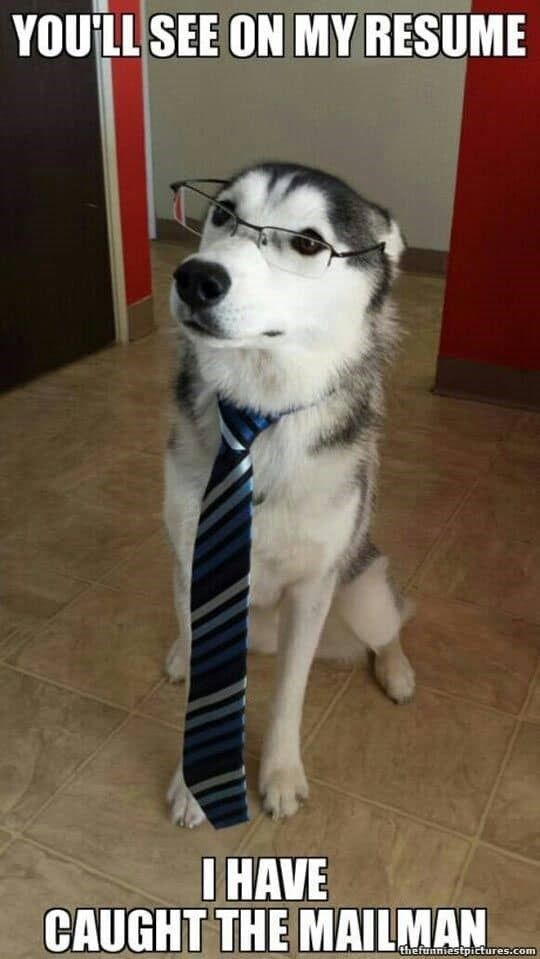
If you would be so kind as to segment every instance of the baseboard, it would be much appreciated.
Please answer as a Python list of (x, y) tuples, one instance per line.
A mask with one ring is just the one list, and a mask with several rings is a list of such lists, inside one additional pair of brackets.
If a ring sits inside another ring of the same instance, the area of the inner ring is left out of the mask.
[(155, 329), (154, 313), (153, 306), (153, 297), (149, 296), (134, 303), (128, 306), (128, 328), (130, 341), (135, 340), (147, 335)]
[(423, 248), (409, 247), (406, 250), (402, 258), (400, 266), (403, 271), (424, 274), (439, 276), (445, 276), (446, 272), (448, 252), (447, 251)]
[(434, 392), (441, 395), (478, 400), (490, 403), (527, 409), (536, 411), (540, 410), (540, 371), (514, 369), (487, 363), (449, 357), (439, 356), (437, 366), (436, 380)]
[[(406, 272), (410, 272), (441, 276), (446, 275), (447, 251), (422, 248), (410, 247), (404, 253), (401, 263), (401, 269)], [(177, 244), (185, 244), (186, 235), (174, 220), (165, 218), (157, 218), (156, 225), (156, 239), (161, 242)]]

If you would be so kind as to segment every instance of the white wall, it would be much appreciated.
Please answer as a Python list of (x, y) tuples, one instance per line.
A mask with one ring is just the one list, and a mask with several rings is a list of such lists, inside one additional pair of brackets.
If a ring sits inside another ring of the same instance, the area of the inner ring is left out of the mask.
[[(331, 0), (284, 0), (269, 7), (240, 0), (200, 0), (196, 11), (221, 13), (222, 52), (219, 59), (149, 60), (149, 69), (156, 208), (158, 217), (170, 217), (170, 181), (185, 176), (224, 176), (256, 159), (284, 159), (316, 165), (342, 176), (365, 195), (394, 210), (411, 246), (448, 249), (465, 67), (464, 60), (363, 60), (363, 17), (358, 20), (351, 60), (235, 60), (227, 54), (225, 41), (228, 17), (234, 12), (344, 12), (359, 8)], [(438, 12), (447, 10), (447, 0), (364, 0), (358, 12)], [(190, 12), (195, 8), (180, 0), (147, 0), (147, 12)], [(454, 0), (452, 12), (469, 11), (470, 0)]]

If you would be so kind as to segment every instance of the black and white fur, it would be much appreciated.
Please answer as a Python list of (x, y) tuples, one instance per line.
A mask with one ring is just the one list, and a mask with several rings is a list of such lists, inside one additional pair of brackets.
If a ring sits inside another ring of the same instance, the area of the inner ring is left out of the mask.
[[(385, 251), (348, 259), (333, 259), (322, 278), (310, 279), (270, 268), (260, 253), (254, 232), (243, 226), (233, 238), (207, 220), (196, 259), (202, 264), (220, 264), (232, 283), (217, 305), (192, 311), (180, 297), (175, 280), (171, 289), (171, 310), (179, 326), (181, 368), (177, 381), (174, 422), (166, 459), (165, 520), (175, 556), (174, 581), (180, 636), (168, 654), (166, 670), (173, 681), (186, 677), (190, 638), (189, 603), (191, 560), (200, 503), (219, 442), (216, 396), (268, 414), (299, 408), (262, 433), (253, 445), (254, 489), (250, 649), (278, 652), (277, 675), (261, 759), (259, 786), (265, 809), (276, 818), (293, 815), (309, 791), (301, 759), (300, 730), (303, 700), (311, 664), (316, 654), (352, 658), (367, 647), (375, 652), (375, 674), (389, 697), (405, 703), (414, 693), (414, 673), (400, 645), (399, 632), (409, 610), (387, 575), (387, 561), (369, 541), (369, 528), (377, 469), (377, 440), (383, 412), (382, 371), (395, 339), (396, 329), (389, 293), (404, 246), (399, 229), (387, 212), (362, 198), (342, 181), (319, 171), (289, 164), (263, 163), (239, 173), (217, 197), (232, 202), (239, 216), (254, 224), (282, 227), (301, 232), (312, 228), (339, 251), (359, 250), (385, 241)], [(202, 811), (184, 785), (180, 763), (168, 793), (173, 821), (192, 827), (205, 819)], [(340, 646), (338, 628), (327, 629), (331, 642), (320, 642), (326, 620), (346, 623), (348, 639)]]

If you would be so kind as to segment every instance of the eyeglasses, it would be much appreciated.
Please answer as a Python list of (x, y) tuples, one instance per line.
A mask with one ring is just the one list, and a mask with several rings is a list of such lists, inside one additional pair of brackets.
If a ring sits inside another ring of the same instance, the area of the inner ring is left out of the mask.
[(314, 230), (309, 229), (302, 233), (278, 227), (255, 225), (239, 217), (230, 201), (217, 202), (212, 195), (199, 188), (199, 184), (215, 193), (231, 181), (212, 179), (208, 180), (197, 179), (186, 181), (178, 181), (170, 185), (174, 193), (173, 210), (174, 219), (185, 229), (201, 237), (207, 219), (214, 229), (229, 237), (235, 236), (240, 225), (257, 233), (257, 245), (266, 262), (272, 267), (305, 277), (314, 278), (322, 276), (334, 258), (346, 258), (384, 252), (385, 242), (361, 250), (338, 252)]

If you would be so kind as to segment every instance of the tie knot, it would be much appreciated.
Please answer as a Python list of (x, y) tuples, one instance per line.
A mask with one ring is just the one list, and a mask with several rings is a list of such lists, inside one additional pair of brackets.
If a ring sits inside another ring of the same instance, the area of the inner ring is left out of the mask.
[(248, 449), (260, 433), (279, 419), (279, 415), (268, 415), (264, 416), (248, 409), (236, 407), (224, 400), (219, 399), (218, 404), (222, 437), (229, 447), (235, 450)]

